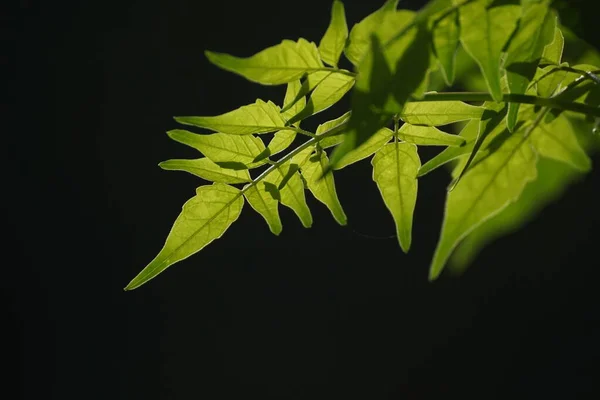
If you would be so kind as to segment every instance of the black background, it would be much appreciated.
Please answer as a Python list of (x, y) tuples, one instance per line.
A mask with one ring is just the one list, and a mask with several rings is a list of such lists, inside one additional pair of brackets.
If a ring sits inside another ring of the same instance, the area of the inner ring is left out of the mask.
[[(8, 51), (3, 59), (8, 107), (3, 131), (5, 240), (2, 285), (6, 300), (3, 379), (24, 399), (298, 399), (355, 397), (367, 399), (438, 398), (445, 394), (475, 393), (485, 397), (561, 395), (580, 398), (599, 390), (595, 365), (600, 361), (597, 274), (600, 171), (594, 170), (524, 229), (489, 246), (466, 274), (459, 279), (446, 275), (434, 283), (427, 283), (427, 270), (441, 224), (447, 174), (440, 171), (421, 179), (411, 254), (403, 256), (395, 238), (379, 238), (394, 234), (393, 224), (372, 180), (368, 161), (340, 171), (336, 177), (339, 196), (349, 217), (349, 227), (337, 226), (325, 208), (308, 196), (316, 223), (307, 231), (287, 208), (281, 210), (284, 227), (281, 237), (272, 237), (262, 219), (246, 205), (241, 217), (222, 238), (133, 293), (121, 290), (159, 251), (184, 201), (193, 195), (199, 180), (183, 173), (162, 171), (156, 164), (164, 159), (194, 157), (195, 152), (168, 139), (164, 132), (175, 127), (173, 115), (216, 115), (262, 98), (280, 102), (284, 87), (262, 87), (212, 66), (202, 54), (206, 48), (246, 57), (285, 38), (319, 40), (329, 21), (329, 1), (115, 1), (57, 2), (24, 0), (3, 6), (3, 37)], [(582, 36), (599, 48), (592, 2), (568, 2), (583, 16), (576, 26)], [(348, 23), (354, 24), (380, 5), (379, 1), (345, 1)], [(317, 122), (342, 114), (346, 102), (314, 118)], [(422, 2), (405, 0), (400, 6), (416, 9)]]

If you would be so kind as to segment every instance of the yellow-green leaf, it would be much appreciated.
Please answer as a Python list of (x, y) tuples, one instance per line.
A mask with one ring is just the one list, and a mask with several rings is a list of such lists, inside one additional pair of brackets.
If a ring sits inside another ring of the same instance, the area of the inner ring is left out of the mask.
[(174, 140), (187, 145), (196, 149), (211, 160), (223, 167), (228, 167), (232, 169), (237, 169), (254, 168), (264, 164), (266, 161), (255, 162), (256, 157), (262, 153), (265, 149), (264, 144), (260, 138), (252, 135), (230, 135), (222, 133), (206, 134), (202, 135), (183, 130), (173, 130), (166, 133)]
[(300, 78), (306, 73), (312, 72), (323, 67), (316, 45), (301, 38), (296, 42), (284, 39), (281, 43), (263, 50), (250, 57), (244, 58), (236, 57), (228, 54), (206, 51), (205, 53), (210, 62), (225, 70), (238, 74), (251, 81), (266, 85), (274, 85), (283, 84)]
[(256, 184), (251, 184), (244, 187), (244, 196), (252, 208), (262, 216), (268, 225), (271, 232), (276, 235), (280, 234), (282, 230), (282, 225), (279, 214), (278, 207), (279, 202), (278, 201), (268, 189), (265, 185), (265, 182), (261, 181)]
[(285, 122), (281, 115), (277, 106), (270, 101), (266, 102), (259, 99), (253, 104), (247, 105), (221, 115), (204, 117), (176, 117), (175, 120), (180, 123), (207, 129), (218, 132), (237, 135), (259, 134), (264, 133), (273, 132), (285, 127)]
[[(331, 120), (319, 125), (316, 131), (316, 135), (322, 134), (348, 121), (350, 117), (351, 113), (347, 112), (341, 116), (335, 119)], [(339, 132), (341, 133), (331, 136), (327, 137), (318, 142), (323, 149), (335, 146), (342, 142), (344, 139), (344, 132)]]
[(373, 179), (376, 183), (387, 207), (391, 213), (395, 222), (398, 241), (403, 251), (408, 252), (411, 247), (413, 215), (416, 202), (418, 185), (417, 174), (420, 167), (420, 161), (414, 144), (396, 142), (387, 144), (376, 153), (372, 160), (373, 170)]
[(241, 169), (239, 170), (224, 168), (216, 164), (207, 158), (201, 158), (192, 160), (184, 159), (177, 159), (169, 160), (159, 163), (159, 165), (162, 169), (169, 170), (175, 170), (184, 171), (209, 181), (221, 183), (236, 184), (250, 182), (251, 178), (247, 169)]
[(450, 146), (457, 147), (465, 144), (465, 139), (460, 136), (446, 133), (432, 126), (413, 125), (405, 123), (398, 131), (398, 138), (406, 142), (420, 145), (443, 146)]
[(305, 178), (307, 186), (315, 198), (327, 206), (336, 221), (341, 225), (346, 225), (347, 218), (339, 201), (335, 187), (335, 183), (333, 174), (323, 175), (329, 161), (324, 151), (322, 151), (309, 157), (308, 157), (301, 167), (302, 176)]
[(387, 143), (388, 143), (393, 136), (393, 132), (388, 128), (382, 128), (373, 135), (365, 142), (360, 145), (360, 146), (349, 152), (341, 159), (334, 169), (338, 170), (368, 157), (375, 153)]
[[(295, 80), (288, 83), (283, 103), (285, 106), (289, 105), (284, 111), (282, 108), (281, 114), (284, 119), (288, 120), (299, 112), (305, 107), (306, 103), (306, 99), (303, 94), (301, 94), (302, 89), (302, 85), (300, 80)], [(298, 122), (296, 125), (297, 126), (301, 125)]]
[[(279, 188), (280, 198), (280, 202), (294, 211), (300, 220), (303, 226), (307, 228), (311, 227), (313, 221), (311, 213), (306, 202), (304, 184), (300, 175), (297, 171), (289, 170), (294, 167), (289, 161), (282, 165), (266, 176), (265, 181)], [(284, 186), (280, 188), (279, 187), (285, 178), (287, 180)]]
[(155, 277), (171, 265), (188, 257), (199, 251), (214, 240), (220, 238), (231, 224), (238, 218), (242, 210), (244, 201), (239, 189), (220, 183), (199, 187), (196, 191), (196, 195), (185, 203), (182, 211), (176, 220), (167, 238), (164, 246), (157, 256), (128, 284), (125, 290), (132, 290), (142, 285)]
[(517, 21), (520, 15), (521, 7), (514, 5), (503, 5), (487, 8), (489, 2), (485, 0), (476, 0), (463, 5), (459, 8), (460, 40), (465, 50), (477, 63), (485, 79), (488, 88), (495, 101), (502, 101), (500, 63), (502, 50), (517, 25)]
[(458, 101), (433, 101), (429, 102), (408, 102), (400, 114), (401, 119), (408, 124), (418, 125), (439, 126), (461, 121), (480, 118), (484, 110), (482, 107), (474, 106)]
[(561, 63), (564, 46), (564, 37), (561, 31), (558, 23), (556, 23), (554, 33), (554, 37), (551, 43), (545, 46), (542, 57), (540, 62), (549, 64), (560, 65)]
[(323, 37), (320, 42), (318, 47), (322, 60), (329, 65), (336, 67), (340, 57), (345, 47), (347, 36), (348, 38), (348, 29), (346, 21), (344, 6), (342, 2), (338, 0), (334, 0), (332, 7), (331, 18), (330, 23)]
[(439, 64), (441, 68), (442, 75), (447, 85), (451, 86), (454, 80), (455, 74), (455, 58), (456, 52), (459, 42), (460, 33), (458, 23), (458, 11), (453, 11), (438, 21), (433, 27), (433, 47)]
[[(308, 74), (302, 83), (300, 88), (294, 97), (288, 100), (287, 95), (284, 102), (284, 106), (281, 111), (281, 113), (285, 113), (286, 117), (284, 118), (288, 119), (300, 112), (305, 106), (305, 96), (311, 92), (326, 78), (334, 72), (328, 71), (316, 71)], [(293, 108), (294, 112), (288, 112), (298, 101), (301, 101), (301, 106), (295, 107)]]

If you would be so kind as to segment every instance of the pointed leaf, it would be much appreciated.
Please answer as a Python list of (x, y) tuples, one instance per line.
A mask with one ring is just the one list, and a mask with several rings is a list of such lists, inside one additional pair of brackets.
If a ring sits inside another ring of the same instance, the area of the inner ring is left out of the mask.
[[(348, 121), (350, 117), (351, 113), (347, 112), (339, 117), (335, 119), (331, 120), (319, 125), (316, 131), (316, 135), (320, 135)], [(343, 131), (338, 134), (331, 136), (321, 140), (319, 144), (323, 149), (335, 146), (341, 143), (344, 139), (344, 133)]]
[(564, 37), (557, 22), (555, 26), (554, 37), (551, 43), (548, 44), (544, 49), (540, 63), (560, 65), (561, 63), (564, 46)]
[(300, 175), (297, 171), (289, 174), (292, 165), (298, 165), (287, 162), (265, 177), (265, 181), (274, 185), (279, 188), (281, 183), (285, 178), (287, 180), (286, 185), (279, 189), (280, 193), (280, 202), (294, 211), (299, 218), (303, 226), (307, 228), (311, 227), (313, 221), (311, 213), (306, 202), (304, 184)]
[(439, 64), (441, 68), (442, 75), (447, 85), (451, 86), (454, 80), (455, 74), (455, 57), (459, 42), (460, 33), (458, 23), (458, 10), (450, 13), (436, 23), (433, 28), (433, 47)]
[[(523, 14), (520, 20), (519, 27), (511, 41), (507, 54), (505, 65), (509, 93), (523, 94), (536, 73), (537, 67), (544, 51), (545, 46), (553, 40), (556, 23), (556, 17), (549, 7), (549, 1), (542, 1), (538, 3), (530, 3), (523, 7)], [(506, 120), (508, 129), (512, 132), (517, 122), (517, 116), (520, 103), (509, 103), (508, 115)]]
[[(281, 113), (285, 113), (286, 117), (284, 118), (288, 119), (295, 115), (305, 107), (306, 103), (305, 96), (312, 92), (319, 84), (333, 72), (329, 71), (317, 71), (307, 75), (306, 79), (301, 84), (300, 88), (294, 97), (288, 100), (286, 92), (286, 98), (284, 102), (285, 106), (282, 108)], [(294, 107), (297, 102), (301, 102), (301, 106)], [(294, 112), (289, 110), (293, 108)]]
[(163, 248), (159, 253), (127, 286), (124, 290), (132, 290), (142, 285), (155, 277), (171, 265), (188, 257), (199, 251), (214, 240), (220, 238), (231, 224), (238, 218), (242, 210), (244, 202), (241, 191), (233, 187), (218, 182), (212, 185), (199, 187), (196, 191), (196, 195), (185, 203), (181, 212), (174, 224)]
[(280, 234), (282, 230), (282, 225), (279, 214), (278, 207), (278, 201), (269, 191), (264, 182), (262, 181), (256, 184), (251, 184), (244, 187), (244, 195), (250, 206), (264, 218), (268, 225), (271, 232), (276, 235)]
[(387, 0), (385, 4), (379, 9), (366, 17), (361, 21), (353, 26), (349, 35), (349, 40), (344, 52), (345, 56), (353, 65), (358, 66), (362, 58), (368, 51), (371, 44), (371, 34), (373, 33), (379, 28), (383, 21), (386, 14), (397, 10), (398, 0)]
[(221, 115), (206, 117), (176, 117), (175, 120), (180, 123), (199, 127), (222, 133), (237, 135), (242, 135), (266, 133), (276, 131), (285, 127), (285, 123), (276, 105), (271, 102), (265, 102), (259, 99), (253, 104), (247, 105)]
[(418, 125), (439, 126), (461, 121), (480, 118), (484, 110), (482, 107), (474, 106), (458, 101), (434, 101), (430, 102), (408, 102), (400, 114), (401, 119), (405, 122), (414, 125)]
[(228, 54), (206, 51), (205, 53), (210, 62), (223, 69), (240, 75), (251, 81), (266, 85), (274, 85), (283, 84), (300, 78), (306, 73), (312, 72), (323, 67), (316, 45), (301, 38), (296, 42), (289, 40), (284, 40), (279, 44), (263, 50), (247, 58), (236, 57)]
[(395, 222), (397, 235), (401, 248), (405, 253), (409, 251), (411, 244), (413, 215), (416, 202), (418, 185), (417, 178), (417, 173), (420, 167), (420, 161), (414, 144), (396, 142), (387, 144), (376, 153), (372, 161), (373, 169), (373, 179), (376, 183), (387, 207), (391, 213)]
[(305, 108), (289, 120), (287, 124), (292, 124), (316, 114), (330, 107), (336, 103), (351, 89), (355, 82), (354, 77), (339, 73), (332, 73), (322, 80), (313, 91)]
[(346, 225), (347, 218), (339, 201), (335, 187), (335, 183), (333, 174), (329, 174), (322, 176), (329, 162), (325, 152), (321, 152), (308, 158), (301, 168), (302, 174), (306, 181), (307, 186), (317, 200), (318, 200), (328, 207), (336, 221), (341, 225)]
[(476, 0), (459, 7), (460, 40), (465, 50), (478, 64), (490, 92), (495, 101), (501, 101), (502, 97), (500, 67), (501, 51), (515, 29), (520, 12), (520, 7), (513, 5), (501, 5), (487, 9), (487, 0)]
[(434, 127), (430, 126), (413, 125), (405, 123), (398, 131), (398, 138), (406, 142), (421, 145), (444, 146), (450, 146), (457, 147), (465, 144), (465, 139), (460, 136), (446, 133)]
[(393, 136), (393, 131), (388, 128), (383, 128), (378, 131), (365, 142), (358, 147), (346, 154), (335, 167), (334, 169), (338, 170), (368, 157), (375, 153), (387, 143), (388, 143)]
[(518, 130), (506, 138), (498, 148), (486, 158), (468, 170), (460, 184), (447, 194), (446, 209), (440, 238), (431, 264), (429, 276), (430, 280), (437, 279), (452, 252), (459, 242), (474, 229), (493, 216), (519, 197), (527, 183), (536, 178), (536, 166), (537, 157), (528, 140), (524, 138), (523, 133)]
[(542, 156), (563, 162), (580, 171), (585, 172), (589, 171), (591, 167), (591, 161), (580, 145), (573, 127), (567, 118), (563, 114), (548, 124), (542, 122), (531, 134), (531, 139), (534, 149)]
[(254, 163), (254, 159), (265, 150), (264, 144), (260, 138), (250, 135), (246, 135), (240, 136), (221, 133), (217, 133), (206, 135), (202, 135), (183, 130), (173, 130), (166, 133), (174, 140), (190, 146), (198, 150), (212, 161), (222, 166), (236, 164), (240, 164), (247, 168), (253, 168), (264, 164), (264, 161)]
[(334, 0), (332, 8), (330, 23), (319, 45), (319, 50), (322, 60), (326, 63), (336, 68), (340, 57), (345, 47), (347, 36), (348, 38), (348, 29), (346, 21), (344, 6), (342, 2), (338, 0)]
[[(302, 89), (302, 85), (300, 80), (295, 80), (288, 83), (283, 103), (285, 105), (291, 104), (289, 108), (284, 111), (281, 111), (281, 115), (284, 120), (288, 120), (299, 112), (304, 108), (306, 104), (306, 100), (304, 96), (300, 93)], [(299, 123), (295, 125), (299, 127)]]
[[(568, 72), (565, 70), (561, 70), (559, 66), (549, 65), (543, 69), (539, 69), (534, 79), (536, 83), (538, 94), (543, 97), (549, 97), (560, 91), (563, 86), (562, 84), (567, 77)], [(561, 65), (568, 67), (567, 62)]]
[(206, 180), (220, 183), (237, 184), (250, 182), (251, 178), (248, 170), (238, 170), (223, 168), (207, 158), (201, 158), (199, 159), (190, 160), (184, 159), (175, 159), (162, 162), (158, 165), (163, 169), (168, 170), (174, 170), (185, 171)]

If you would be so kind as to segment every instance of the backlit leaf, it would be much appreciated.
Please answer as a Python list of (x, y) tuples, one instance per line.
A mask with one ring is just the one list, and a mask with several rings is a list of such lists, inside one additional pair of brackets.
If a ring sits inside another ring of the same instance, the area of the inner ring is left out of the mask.
[(238, 218), (242, 210), (244, 201), (239, 189), (220, 183), (199, 187), (196, 191), (196, 195), (185, 203), (182, 211), (176, 220), (166, 240), (164, 247), (159, 253), (127, 286), (124, 290), (132, 290), (142, 285), (155, 277), (173, 264), (186, 258), (199, 251), (214, 240), (220, 238), (231, 224)]
[(474, 106), (458, 101), (430, 101), (426, 102), (408, 102), (400, 114), (401, 119), (408, 124), (418, 125), (439, 126), (461, 121), (480, 118), (484, 110), (482, 107)]
[(294, 164), (287, 162), (269, 174), (265, 179), (265, 181), (277, 187), (279, 187), (285, 178), (287, 181), (283, 187), (279, 188), (280, 196), (280, 202), (294, 211), (299, 218), (303, 226), (307, 228), (311, 227), (313, 221), (311, 213), (306, 202), (304, 184), (300, 175), (297, 171), (297, 166), (295, 171), (290, 171)]
[(240, 166), (232, 169), (253, 168), (264, 164), (264, 161), (258, 162), (254, 162), (255, 158), (265, 150), (265, 146), (261, 139), (252, 135), (230, 135), (222, 133), (206, 134), (202, 135), (183, 130), (173, 130), (166, 133), (175, 141), (185, 144), (198, 150), (212, 161), (224, 167), (230, 167)]
[(433, 28), (433, 47), (445, 81), (448, 86), (452, 85), (455, 75), (455, 58), (456, 52), (459, 42), (460, 33), (458, 23), (458, 10), (450, 13), (436, 23)]
[(373, 179), (376, 183), (387, 207), (391, 213), (395, 222), (397, 235), (401, 248), (405, 253), (411, 248), (413, 215), (416, 202), (418, 185), (417, 178), (417, 173), (420, 167), (420, 161), (414, 144), (396, 142), (387, 144), (376, 153), (372, 160), (373, 170)]
[(278, 200), (268, 191), (268, 187), (265, 186), (265, 182), (260, 181), (256, 184), (251, 184), (244, 187), (244, 195), (250, 206), (264, 218), (268, 225), (271, 232), (276, 235), (280, 234), (282, 230), (282, 225), (279, 214), (278, 207)]
[(235, 135), (259, 134), (264, 133), (273, 132), (285, 127), (285, 122), (281, 115), (279, 110), (275, 104), (271, 102), (265, 102), (259, 99), (253, 104), (247, 105), (221, 115), (204, 117), (176, 117), (175, 120), (180, 123), (207, 129), (218, 132)]
[(488, 89), (495, 101), (502, 101), (500, 63), (502, 50), (515, 28), (520, 12), (520, 7), (515, 5), (503, 5), (487, 8), (488, 1), (482, 0), (476, 0), (459, 7), (460, 40), (465, 50), (477, 63), (485, 79)]
[(336, 221), (341, 225), (346, 225), (347, 218), (339, 201), (335, 187), (335, 183), (333, 174), (322, 175), (324, 172), (329, 162), (325, 152), (321, 152), (310, 157), (303, 164), (301, 168), (302, 175), (305, 179), (308, 188), (315, 197), (318, 200), (327, 206)]
[[(304, 108), (306, 104), (306, 100), (303, 94), (301, 94), (302, 89), (302, 85), (300, 80), (295, 80), (288, 83), (287, 86), (283, 104), (289, 107), (284, 110), (282, 108), (281, 114), (283, 118), (287, 121), (288, 120), (299, 112)], [(321, 74), (328, 74), (325, 72), (318, 72)], [(299, 123), (295, 125), (299, 126)]]
[(564, 46), (564, 37), (561, 31), (558, 23), (556, 23), (553, 40), (544, 49), (541, 60), (540, 62), (549, 64), (560, 65), (562, 61), (562, 57)]
[(163, 169), (168, 170), (176, 170), (188, 172), (203, 179), (214, 182), (222, 183), (235, 184), (250, 182), (252, 180), (247, 169), (238, 170), (223, 168), (207, 158), (201, 158), (192, 160), (184, 159), (175, 159), (162, 162), (158, 165)]
[[(347, 112), (341, 116), (335, 119), (326, 122), (319, 125), (316, 131), (316, 135), (320, 135), (348, 121), (350, 117), (351, 113)], [(319, 144), (323, 149), (335, 146), (341, 143), (344, 139), (344, 132), (340, 132), (340, 133), (336, 135), (330, 136), (321, 140)]]
[(382, 128), (373, 135), (365, 142), (353, 150), (347, 153), (339, 162), (334, 169), (338, 170), (368, 157), (372, 155), (389, 142), (393, 135), (393, 131), (388, 128)]
[(250, 57), (242, 58), (223, 53), (207, 51), (205, 53), (210, 62), (223, 69), (240, 75), (251, 81), (266, 85), (274, 85), (283, 84), (300, 78), (306, 73), (315, 71), (323, 67), (316, 45), (301, 38), (296, 42), (284, 39), (281, 43), (263, 50)]
[(332, 7), (330, 23), (323, 37), (320, 42), (318, 47), (322, 60), (329, 65), (336, 67), (339, 59), (345, 47), (348, 34), (348, 29), (346, 21), (344, 6), (342, 2), (338, 0), (334, 0)]
[(460, 136), (449, 134), (431, 126), (412, 125), (406, 123), (398, 130), (398, 138), (406, 142), (419, 145), (436, 146), (461, 146), (465, 144), (465, 139)]

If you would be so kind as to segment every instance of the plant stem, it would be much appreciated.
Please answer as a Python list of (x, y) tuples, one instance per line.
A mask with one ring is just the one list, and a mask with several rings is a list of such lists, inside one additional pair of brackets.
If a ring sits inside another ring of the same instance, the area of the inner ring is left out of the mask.
[[(591, 115), (596, 117), (600, 117), (600, 108), (591, 106), (581, 103), (562, 101), (555, 98), (547, 98), (521, 94), (504, 94), (502, 101), (509, 103), (520, 103), (537, 105), (554, 109), (558, 109)], [(459, 101), (490, 102), (494, 100), (489, 93), (481, 92), (442, 92), (440, 93), (428, 93), (419, 99), (413, 100), (413, 102), (452, 101)]]
[(325, 138), (337, 134), (348, 126), (348, 121), (346, 121), (318, 135), (314, 135), (308, 140), (284, 156), (276, 162), (270, 163), (270, 167), (267, 169), (241, 190), (241, 194), (245, 193), (249, 189), (257, 184), (265, 178), (272, 172), (277, 169), (286, 162), (292, 159), (296, 155), (308, 147), (319, 142)]

